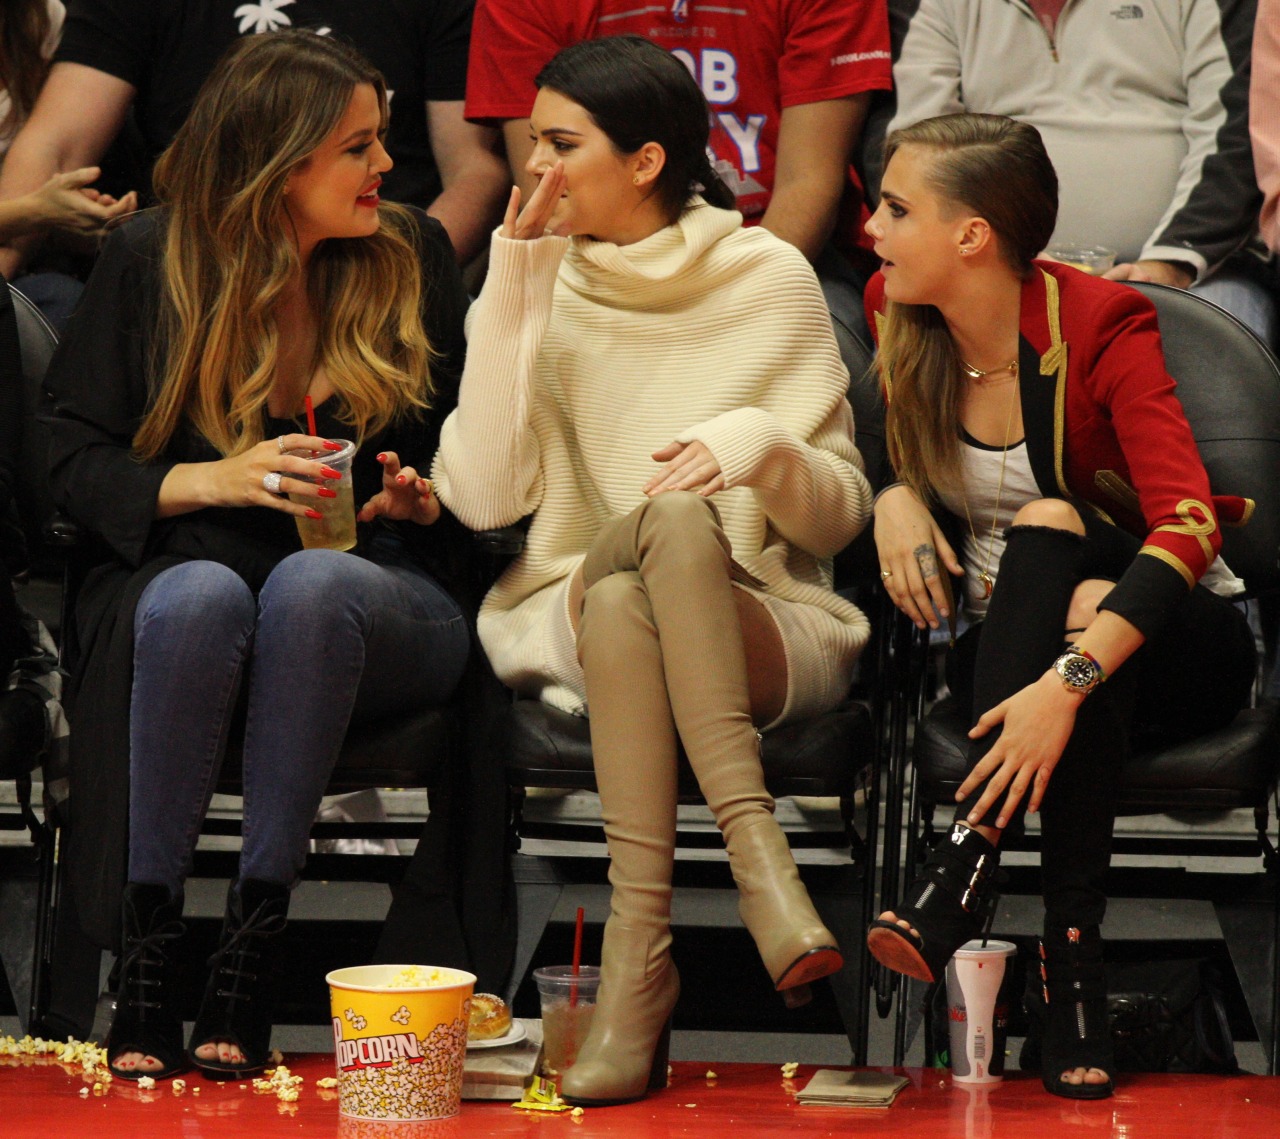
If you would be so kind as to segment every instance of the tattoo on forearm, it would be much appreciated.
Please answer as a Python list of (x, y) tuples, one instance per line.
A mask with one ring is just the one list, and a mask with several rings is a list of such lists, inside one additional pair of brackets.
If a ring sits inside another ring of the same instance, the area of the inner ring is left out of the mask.
[(922, 574), (925, 579), (938, 576), (938, 568), (935, 549), (931, 544), (921, 544), (914, 549), (913, 554), (918, 563)]

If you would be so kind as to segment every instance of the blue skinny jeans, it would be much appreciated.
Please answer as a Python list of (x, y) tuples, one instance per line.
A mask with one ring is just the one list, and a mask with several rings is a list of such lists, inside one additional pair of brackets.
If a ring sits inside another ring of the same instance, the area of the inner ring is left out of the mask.
[(310, 828), (350, 723), (446, 700), (456, 687), (468, 656), (469, 632), (458, 605), (424, 570), (406, 561), (381, 565), (348, 553), (308, 549), (287, 556), (272, 570), (257, 599), (237, 573), (214, 561), (191, 561), (163, 571), (144, 590), (134, 616), (135, 646), (131, 709), (129, 881), (179, 888), (189, 872), (200, 826), (215, 786), (242, 686), (247, 685), (243, 754), (244, 811), (240, 877), (292, 885), (304, 864)]

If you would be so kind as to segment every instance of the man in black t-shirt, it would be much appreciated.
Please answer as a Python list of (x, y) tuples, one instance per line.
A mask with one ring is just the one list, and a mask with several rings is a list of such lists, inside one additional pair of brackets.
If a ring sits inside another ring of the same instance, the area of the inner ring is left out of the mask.
[[(484, 246), (510, 184), (496, 131), (464, 121), (463, 110), (472, 0), (130, 0), (69, 0), (63, 36), (45, 87), (28, 121), (11, 146), (0, 176), (0, 201), (41, 184), (54, 172), (96, 164), (116, 137), (132, 108), (145, 155), (146, 171), (176, 133), (213, 64), (238, 36), (295, 27), (341, 36), (357, 47), (385, 75), (392, 112), (387, 147), (396, 165), (386, 176), (383, 192), (387, 199), (421, 205), (445, 225), (461, 262), (469, 260)], [(21, 264), (24, 252), (17, 245), (0, 249), (0, 271), (11, 277)]]

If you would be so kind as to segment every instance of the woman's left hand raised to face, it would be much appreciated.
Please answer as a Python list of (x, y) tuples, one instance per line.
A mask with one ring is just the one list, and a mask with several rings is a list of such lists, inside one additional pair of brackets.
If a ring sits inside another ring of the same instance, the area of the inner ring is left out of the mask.
[(542, 175), (526, 206), (520, 210), (521, 194), (518, 186), (513, 186), (501, 229), (501, 234), (504, 238), (520, 240), (533, 240), (547, 235), (554, 214), (559, 205), (567, 183), (562, 162), (557, 163)]
[(996, 826), (1005, 827), (1018, 803), (1029, 790), (1028, 811), (1038, 811), (1048, 783), (1073, 730), (1082, 697), (1067, 691), (1056, 673), (1050, 671), (982, 715), (968, 736), (973, 740), (981, 737), (1003, 722), (1002, 735), (964, 780), (955, 797), (960, 802), (991, 774), (989, 785), (971, 812), (968, 821), (975, 824), (1008, 788)]
[(368, 522), (380, 516), (395, 520), (408, 520), (424, 525), (432, 524), (440, 517), (441, 509), (429, 480), (419, 476), (413, 467), (401, 467), (396, 453), (388, 451), (379, 453), (378, 460), (383, 466), (383, 489), (366, 503), (357, 514), (357, 521)]
[(653, 453), (653, 459), (666, 465), (644, 485), (643, 492), (651, 497), (668, 490), (690, 490), (707, 497), (725, 488), (725, 481), (717, 459), (703, 442), (696, 440), (688, 444), (675, 442)]

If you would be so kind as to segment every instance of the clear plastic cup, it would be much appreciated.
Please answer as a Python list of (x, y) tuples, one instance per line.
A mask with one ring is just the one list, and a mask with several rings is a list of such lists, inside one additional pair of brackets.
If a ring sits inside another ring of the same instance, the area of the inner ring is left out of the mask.
[[(287, 454), (321, 462), (340, 473), (340, 479), (325, 480), (327, 485), (336, 492), (336, 498), (318, 498), (312, 496), (289, 494), (291, 501), (310, 507), (322, 515), (320, 519), (294, 516), (303, 549), (329, 549), (343, 551), (353, 548), (357, 542), (353, 485), (351, 473), (351, 464), (357, 449), (355, 442), (345, 440), (332, 440), (344, 446), (340, 452), (324, 452), (318, 455), (309, 450), (291, 450)], [(289, 474), (285, 477), (304, 481), (313, 481), (302, 476)]]
[(540, 995), (544, 1047), (543, 1060), (544, 1075), (557, 1077), (572, 1066), (589, 1030), (596, 1002), (600, 976), (599, 967), (581, 966), (578, 974), (574, 976), (571, 966), (552, 966), (536, 969), (533, 974)]
[(1065, 243), (1053, 243), (1043, 252), (1046, 258), (1072, 266), (1092, 275), (1101, 275), (1114, 267), (1116, 259), (1116, 251), (1102, 246)]

